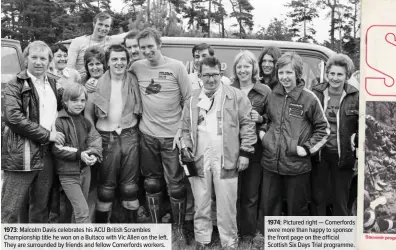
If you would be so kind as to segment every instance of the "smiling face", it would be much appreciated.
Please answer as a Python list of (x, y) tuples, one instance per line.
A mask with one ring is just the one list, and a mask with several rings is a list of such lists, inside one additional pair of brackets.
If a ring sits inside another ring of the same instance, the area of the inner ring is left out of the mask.
[(193, 59), (195, 67), (197, 68), (199, 67), (199, 63), (205, 58), (209, 56), (210, 56), (209, 51), (208, 49), (206, 49), (199, 51), (195, 51), (194, 54), (194, 59)]
[(111, 25), (112, 19), (110, 18), (106, 18), (108, 19), (99, 20), (98, 18), (94, 24), (94, 29), (93, 34), (100, 38), (105, 37), (109, 33)]
[(264, 55), (263, 59), (260, 65), (263, 71), (264, 75), (271, 75), (274, 69), (274, 60), (272, 56), (268, 54), (267, 54), (265, 55)]
[(65, 52), (59, 49), (58, 51), (54, 53), (54, 64), (55, 68), (59, 70), (63, 70), (66, 67), (67, 63), (68, 56), (67, 52)]
[(74, 115), (78, 115), (79, 114), (83, 111), (85, 107), (86, 101), (85, 93), (83, 91), (80, 96), (76, 98), (72, 98), (66, 102), (65, 103), (66, 106), (68, 110), (68, 112)]
[(278, 69), (278, 77), (279, 81), (285, 89), (287, 93), (288, 92), (289, 92), (296, 87), (296, 74), (290, 63)]
[(111, 75), (114, 76), (118, 75), (122, 75), (125, 73), (128, 62), (127, 57), (127, 55), (125, 51), (118, 52), (114, 51), (113, 50), (110, 54), (108, 64), (110, 71)]
[(141, 38), (139, 42), (139, 46), (141, 51), (144, 56), (150, 63), (154, 63), (160, 60), (162, 54), (161, 53), (160, 49), (161, 45), (156, 43), (155, 39), (151, 36), (146, 36), (148, 37)]
[(338, 89), (343, 88), (344, 85), (346, 81), (347, 76), (346, 75), (346, 71), (345, 67), (333, 65), (334, 66), (331, 66), (327, 75), (330, 86), (331, 87), (334, 89)]
[(87, 65), (89, 73), (90, 73), (91, 77), (99, 79), (104, 73), (104, 65), (96, 58), (92, 58), (88, 63)]
[(246, 60), (247, 59), (242, 59), (237, 63), (236, 68), (236, 73), (238, 78), (241, 83), (251, 83), (252, 81), (252, 79), (253, 65)]
[(26, 59), (27, 66), (27, 70), (33, 75), (38, 78), (44, 74), (48, 68), (50, 62), (49, 59), (49, 53), (47, 50), (40, 48), (32, 48), (29, 52), (29, 54)]

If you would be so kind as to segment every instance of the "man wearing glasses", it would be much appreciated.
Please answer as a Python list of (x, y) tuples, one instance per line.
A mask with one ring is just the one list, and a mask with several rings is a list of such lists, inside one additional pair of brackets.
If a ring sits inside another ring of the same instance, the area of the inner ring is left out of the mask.
[(204, 249), (210, 243), (213, 229), (211, 214), (212, 182), (216, 193), (217, 221), (222, 248), (236, 249), (238, 245), (236, 214), (237, 191), (238, 185), (238, 170), (246, 168), (249, 164), (249, 159), (254, 153), (254, 145), (257, 140), (255, 125), (250, 116), (252, 107), (248, 98), (241, 90), (223, 84), (220, 79), (221, 64), (217, 58), (213, 57), (204, 58), (199, 67), (200, 76), (204, 84), (202, 89), (195, 90), (183, 109), (182, 134), (183, 144), (193, 155), (198, 176), (189, 177), (195, 201), (194, 227), (195, 239), (198, 244), (197, 249)]

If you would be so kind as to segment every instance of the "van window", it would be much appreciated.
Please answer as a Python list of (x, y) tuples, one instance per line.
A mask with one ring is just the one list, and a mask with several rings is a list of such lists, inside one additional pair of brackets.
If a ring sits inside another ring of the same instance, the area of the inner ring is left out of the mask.
[[(307, 88), (310, 89), (315, 85), (324, 81), (324, 69), (325, 59), (317, 57), (317, 53), (306, 51), (299, 53), (296, 51), (302, 58), (304, 63), (303, 76)], [(235, 57), (243, 48), (230, 47), (220, 46), (211, 46), (215, 51), (215, 55), (220, 61), (226, 65), (226, 69), (224, 75), (230, 78), (233, 76), (233, 62)], [(192, 55), (191, 48), (187, 47), (179, 46), (171, 46), (167, 47), (162, 47), (162, 51), (164, 55), (181, 61), (188, 67), (186, 68), (192, 67)], [(258, 59), (262, 48), (249, 48), (250, 51), (254, 53), (257, 59)], [(288, 50), (283, 49), (284, 53)]]
[(2, 82), (6, 82), (12, 78), (14, 76), (21, 71), (21, 68), (16, 48), (12, 47), (3, 47), (2, 45), (1, 52), (1, 80)]

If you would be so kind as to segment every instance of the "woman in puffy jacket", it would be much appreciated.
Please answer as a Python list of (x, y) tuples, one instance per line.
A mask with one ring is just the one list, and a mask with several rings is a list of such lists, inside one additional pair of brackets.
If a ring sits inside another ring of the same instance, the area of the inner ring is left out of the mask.
[(354, 65), (351, 59), (347, 55), (341, 54), (336, 54), (328, 59), (325, 69), (327, 78), (326, 82), (317, 85), (313, 87), (313, 91), (319, 99), (324, 110), (331, 129), (331, 133), (328, 141), (321, 151), (320, 157), (316, 157), (317, 163), (313, 168), (312, 173), (312, 214), (316, 216), (325, 216), (327, 201), (329, 194), (327, 184), (330, 177), (332, 189), (331, 187), (333, 210), (333, 216), (345, 216), (349, 215), (347, 207), (350, 187), (354, 171), (353, 169), (356, 161), (356, 153), (359, 111), (359, 90), (352, 84), (347, 83), (354, 70)]
[(268, 97), (268, 104), (265, 112), (268, 117), (268, 122), (262, 128), (259, 134), (263, 147), (263, 152), (260, 165), (264, 166), (261, 202), (260, 207), (261, 213), (265, 216), (280, 216), (282, 212), (282, 196), (286, 195), (287, 205), (287, 216), (302, 216), (309, 215), (308, 205), (310, 184), (311, 156), (317, 153), (326, 142), (330, 132), (330, 128), (318, 98), (312, 92), (305, 88), (305, 84), (302, 79), (303, 63), (301, 57), (295, 53), (285, 53), (278, 61), (276, 65), (276, 71), (279, 82)]

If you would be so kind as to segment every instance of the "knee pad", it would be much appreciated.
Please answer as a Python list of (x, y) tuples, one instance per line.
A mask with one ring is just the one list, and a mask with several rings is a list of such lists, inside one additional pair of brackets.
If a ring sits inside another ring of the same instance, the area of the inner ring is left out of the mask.
[(126, 184), (122, 184), (120, 187), (121, 197), (122, 195), (122, 200), (132, 201), (133, 200), (137, 200), (138, 198), (138, 194), (139, 188), (137, 184), (133, 183), (130, 183)]
[(144, 187), (145, 189), (148, 194), (155, 194), (161, 192), (163, 188), (163, 184), (161, 180), (159, 179), (150, 178), (146, 178), (144, 182)]
[(99, 186), (98, 189), (97, 194), (98, 192), (98, 197), (99, 201), (104, 202), (113, 202), (115, 193), (115, 187), (113, 187)]
[(170, 186), (169, 189), (169, 196), (174, 199), (178, 200), (180, 199), (184, 199), (186, 196), (186, 189), (184, 185), (185, 184), (180, 184), (182, 185), (174, 186)]

